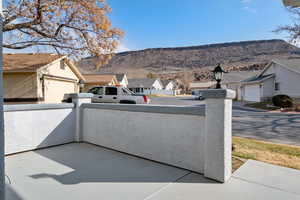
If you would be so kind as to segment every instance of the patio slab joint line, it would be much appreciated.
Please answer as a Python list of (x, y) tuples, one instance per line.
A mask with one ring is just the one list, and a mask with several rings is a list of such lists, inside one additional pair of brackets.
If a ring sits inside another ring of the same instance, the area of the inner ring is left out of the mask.
[(147, 197), (142, 200), (148, 200), (156, 195), (165, 189), (179, 180), (193, 173), (190, 171), (180, 177), (169, 183), (161, 188), (155, 192), (151, 194)]
[(273, 189), (279, 190), (285, 192), (297, 195), (298, 196), (300, 196), (300, 194), (298, 193), (294, 193), (296, 192), (289, 191), (279, 188), (263, 184), (253, 181), (250, 181), (246, 179), (234, 176), (233, 174), (232, 177), (232, 178), (240, 180), (246, 182), (259, 185)]

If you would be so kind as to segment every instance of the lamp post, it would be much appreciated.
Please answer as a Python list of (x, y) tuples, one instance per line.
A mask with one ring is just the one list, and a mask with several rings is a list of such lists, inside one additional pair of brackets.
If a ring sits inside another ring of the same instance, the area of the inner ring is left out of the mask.
[(220, 84), (223, 77), (223, 74), (226, 73), (222, 68), (220, 64), (218, 64), (212, 72), (213, 72), (214, 76), (214, 78), (217, 82), (216, 89), (221, 89), (221, 84)]
[(80, 94), (81, 93), (84, 87), (85, 82), (83, 81), (85, 80), (80, 80), (79, 83), (80, 92), (79, 90)]

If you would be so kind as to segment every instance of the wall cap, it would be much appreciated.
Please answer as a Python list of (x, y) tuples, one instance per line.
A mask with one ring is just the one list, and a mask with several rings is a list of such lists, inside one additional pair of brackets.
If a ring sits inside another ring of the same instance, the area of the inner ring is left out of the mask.
[(83, 105), (82, 103), (82, 108), (87, 109), (93, 109), (114, 110), (123, 111), (134, 112), (155, 113), (167, 114), (184, 115), (188, 115), (205, 116), (205, 106), (179, 106), (159, 105), (140, 105), (120, 104), (102, 104), (84, 103)]
[(202, 95), (204, 98), (211, 99), (234, 99), (236, 96), (236, 92), (232, 90), (228, 89), (209, 89), (207, 90), (199, 90), (199, 91)]
[(94, 95), (90, 93), (72, 93), (68, 94), (69, 97), (73, 99), (73, 98), (75, 99), (78, 98), (76, 99), (81, 98), (92, 98)]
[(74, 108), (74, 104), (72, 103), (62, 103), (58, 104), (28, 104), (10, 105), (5, 105), (3, 106), (4, 112), (22, 111), (42, 110), (47, 110), (64, 109), (70, 109)]

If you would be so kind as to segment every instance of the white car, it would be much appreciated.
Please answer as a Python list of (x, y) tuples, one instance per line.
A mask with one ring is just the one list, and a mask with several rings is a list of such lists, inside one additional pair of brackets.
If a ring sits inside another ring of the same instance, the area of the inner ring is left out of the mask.
[(94, 94), (92, 98), (92, 102), (95, 103), (112, 103), (133, 104), (146, 104), (150, 103), (150, 99), (145, 95), (141, 95), (135, 94), (132, 92), (127, 88), (120, 86), (98, 86), (90, 89), (88, 92)]
[(192, 91), (192, 96), (194, 96), (195, 100), (205, 100), (205, 99), (202, 95), (202, 94), (199, 90), (196, 90)]

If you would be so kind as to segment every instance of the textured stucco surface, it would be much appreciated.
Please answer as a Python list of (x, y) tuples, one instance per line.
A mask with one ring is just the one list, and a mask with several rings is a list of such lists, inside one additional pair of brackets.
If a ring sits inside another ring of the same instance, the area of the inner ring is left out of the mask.
[(163, 106), (157, 105), (141, 105), (111, 104), (82, 104), (82, 108), (104, 109), (109, 110), (114, 110), (125, 111), (134, 112), (155, 113), (169, 114), (184, 115), (188, 115), (205, 116), (205, 107), (193, 106), (173, 106), (161, 105)]
[(125, 152), (131, 154), (185, 168), (199, 172), (203, 172), (204, 162), (204, 117), (200, 116), (188, 115), (164, 114), (160, 113), (149, 113), (98, 109), (86, 108), (83, 111), (83, 124), (82, 126), (83, 140), (95, 144)]
[(206, 118), (205, 125), (206, 129), (205, 140), (205, 166), (204, 173), (207, 177), (224, 182), (230, 178), (231, 174), (231, 159), (232, 151), (231, 153), (232, 143), (232, 101), (229, 99), (206, 99)]
[(5, 154), (9, 154), (14, 153), (31, 150), (38, 148), (61, 144), (75, 141), (74, 140), (75, 126), (75, 113), (72, 108), (68, 108), (62, 109), (34, 110), (12, 111), (4, 113), (5, 133)]
[(73, 104), (26, 105), (6, 106), (5, 118), (6, 154), (10, 154), (29, 150), (72, 142), (88, 142), (134, 155), (201, 173), (208, 177), (225, 183), (231, 175), (231, 99), (234, 95), (234, 91), (226, 90), (210, 90), (206, 108), (195, 106), (196, 107), (134, 105), (90, 104), (90, 94), (72, 94)]

